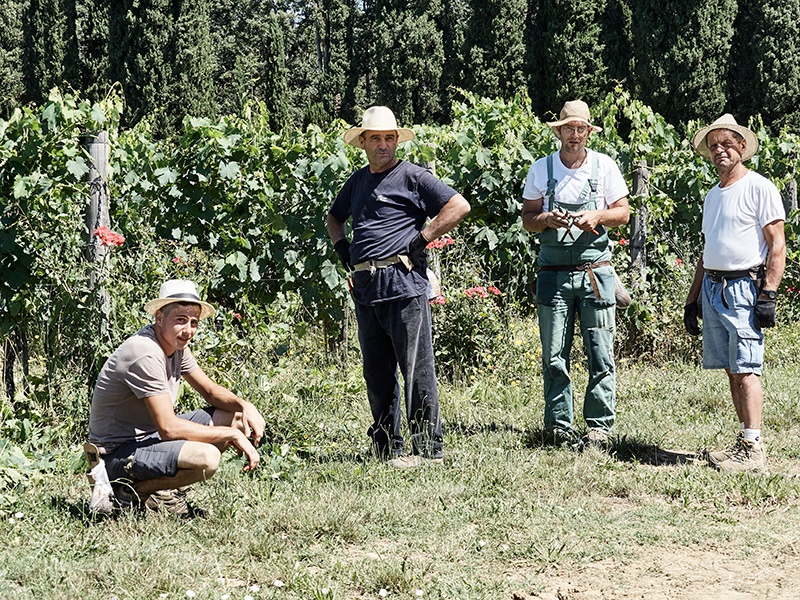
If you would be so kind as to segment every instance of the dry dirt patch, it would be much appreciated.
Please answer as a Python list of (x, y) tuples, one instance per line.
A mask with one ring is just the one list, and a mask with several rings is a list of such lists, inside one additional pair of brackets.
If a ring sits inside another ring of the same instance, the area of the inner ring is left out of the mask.
[(634, 599), (683, 600), (734, 600), (765, 599), (800, 600), (800, 559), (797, 555), (787, 556), (764, 555), (736, 558), (712, 551), (654, 548), (648, 555), (622, 565), (606, 560), (579, 567), (570, 572), (556, 571), (547, 577), (546, 591), (537, 593), (520, 591), (512, 595), (513, 600), (630, 600)]

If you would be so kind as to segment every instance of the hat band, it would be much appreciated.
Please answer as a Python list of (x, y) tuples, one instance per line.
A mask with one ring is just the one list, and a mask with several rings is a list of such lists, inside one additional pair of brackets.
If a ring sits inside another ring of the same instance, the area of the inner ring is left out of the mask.
[(194, 300), (198, 302), (201, 302), (200, 298), (194, 294), (188, 293), (180, 293), (178, 294), (173, 294), (165, 297), (165, 299), (185, 299)]

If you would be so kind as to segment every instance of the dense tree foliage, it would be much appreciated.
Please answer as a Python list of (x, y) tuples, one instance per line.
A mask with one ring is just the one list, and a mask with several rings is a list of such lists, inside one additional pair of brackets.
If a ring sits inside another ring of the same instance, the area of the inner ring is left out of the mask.
[(122, 124), (130, 126), (146, 118), (158, 135), (177, 135), (185, 116), (216, 116), (235, 113), (251, 102), (261, 103), (273, 130), (316, 124), (325, 127), (337, 118), (356, 123), (366, 107), (379, 102), (391, 106), (404, 123), (451, 122), (453, 102), (463, 98), (461, 91), (508, 99), (526, 89), (536, 114), (548, 118), (567, 99), (580, 97), (593, 105), (617, 86), (645, 102), (678, 127), (693, 119), (709, 120), (728, 110), (744, 121), (760, 115), (768, 130), (800, 126), (800, 3), (774, 0), (463, 0), (231, 0), (184, 2), (177, 0), (121, 0), (113, 5), (99, 0), (0, 0), (3, 19), (0, 28), (0, 116), (9, 116), (13, 108), (30, 101), (43, 102), (52, 87), (73, 88), (88, 98), (102, 98), (116, 81), (124, 90), (126, 106)]
[(755, 0), (741, 4), (735, 27), (738, 34), (734, 37), (731, 60), (730, 83), (731, 103), (742, 116), (761, 114), (765, 122), (772, 124), (775, 129), (786, 127), (796, 131), (800, 128), (800, 3), (781, 0)]

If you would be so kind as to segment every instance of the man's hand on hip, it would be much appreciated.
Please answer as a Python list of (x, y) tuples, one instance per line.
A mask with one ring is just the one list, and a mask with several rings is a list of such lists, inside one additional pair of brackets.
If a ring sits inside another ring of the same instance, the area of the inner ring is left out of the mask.
[(420, 232), (412, 239), (407, 248), (406, 252), (414, 266), (420, 268), (425, 265), (427, 254), (426, 247), (429, 242)]

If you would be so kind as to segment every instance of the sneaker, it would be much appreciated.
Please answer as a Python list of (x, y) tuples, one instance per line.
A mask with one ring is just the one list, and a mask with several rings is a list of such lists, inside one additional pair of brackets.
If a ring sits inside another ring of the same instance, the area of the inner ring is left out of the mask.
[(580, 441), (582, 449), (589, 448), (604, 450), (608, 448), (609, 440), (609, 436), (607, 431), (595, 428), (591, 428), (584, 437)]
[(733, 473), (740, 472), (746, 472), (757, 473), (765, 470), (766, 458), (766, 453), (763, 444), (756, 445), (754, 442), (741, 438), (738, 449), (726, 460), (714, 466), (721, 471)]
[(716, 468), (722, 463), (728, 460), (737, 453), (738, 453), (741, 447), (741, 443), (744, 438), (741, 430), (737, 435), (737, 437), (733, 445), (726, 449), (718, 451), (707, 451), (706, 454), (708, 465)]
[(391, 467), (397, 469), (403, 469), (418, 468), (424, 464), (428, 464), (437, 466), (445, 464), (442, 457), (432, 458), (428, 459), (418, 455), (401, 455), (387, 461), (387, 464)]

